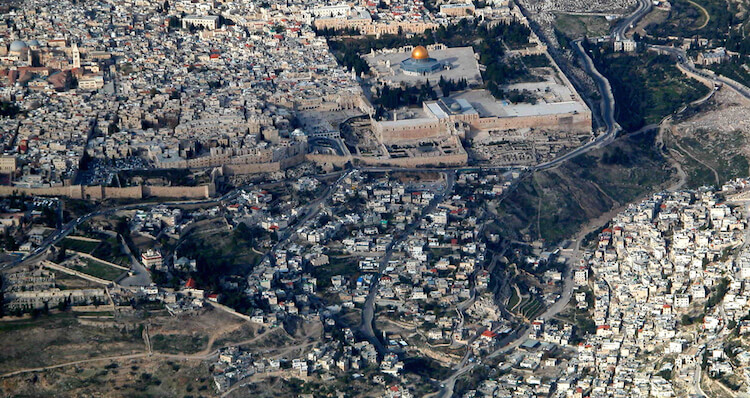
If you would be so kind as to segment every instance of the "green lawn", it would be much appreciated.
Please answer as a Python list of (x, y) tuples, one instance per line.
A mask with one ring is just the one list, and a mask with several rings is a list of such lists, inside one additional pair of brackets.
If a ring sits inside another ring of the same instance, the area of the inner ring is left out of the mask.
[(102, 242), (91, 255), (101, 259), (121, 266), (128, 267), (130, 264), (130, 259), (123, 249), (118, 239), (113, 237), (110, 237)]
[(542, 303), (535, 298), (533, 297), (529, 299), (524, 299), (524, 302), (521, 304), (519, 312), (528, 319), (534, 319), (534, 317), (543, 311), (544, 307)]
[(112, 281), (124, 273), (124, 271), (101, 262), (84, 258), (83, 261), (87, 264), (84, 266), (79, 265), (71, 266), (70, 268), (83, 273), (106, 280)]
[(65, 238), (61, 241), (60, 246), (75, 251), (90, 254), (96, 249), (100, 242), (96, 241), (90, 241), (82, 240), (71, 238)]
[(509, 310), (514, 308), (518, 303), (520, 299), (518, 295), (516, 293), (515, 289), (511, 289), (511, 295), (508, 301), (507, 307)]

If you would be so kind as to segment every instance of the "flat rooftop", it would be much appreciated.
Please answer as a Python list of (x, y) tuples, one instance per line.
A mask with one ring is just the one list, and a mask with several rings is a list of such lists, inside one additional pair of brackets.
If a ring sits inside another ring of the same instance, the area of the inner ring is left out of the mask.
[[(468, 101), (479, 114), (480, 118), (493, 117), (506, 117), (535, 116), (572, 113), (576, 112), (581, 113), (588, 112), (588, 109), (584, 103), (573, 100), (569, 97), (563, 101), (557, 102), (546, 102), (540, 99), (536, 104), (524, 103), (519, 103), (513, 104), (507, 101), (494, 98), (487, 90), (471, 90), (451, 95), (455, 99), (462, 99)], [(563, 86), (560, 87), (567, 89)]]
[(469, 84), (482, 84), (482, 79), (478, 64), (472, 47), (455, 47), (441, 50), (429, 50), (429, 56), (447, 65), (447, 68), (425, 76), (418, 76), (406, 75), (401, 69), (401, 62), (411, 56), (411, 52), (397, 52), (371, 55), (371, 54), (364, 55), (363, 58), (377, 74), (377, 80), (384, 81), (394, 84), (403, 83), (413, 85), (420, 84), (427, 80), (434, 85), (438, 82), (441, 76), (448, 80), (456, 81), (465, 78)]

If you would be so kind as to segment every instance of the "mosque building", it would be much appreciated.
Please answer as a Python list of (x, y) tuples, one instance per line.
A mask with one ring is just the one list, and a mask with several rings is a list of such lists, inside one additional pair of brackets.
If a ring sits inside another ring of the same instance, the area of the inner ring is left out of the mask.
[(434, 73), (443, 69), (444, 65), (434, 58), (430, 57), (427, 49), (420, 45), (414, 48), (411, 54), (411, 57), (406, 59), (401, 62), (401, 68), (404, 74), (415, 76), (423, 76)]

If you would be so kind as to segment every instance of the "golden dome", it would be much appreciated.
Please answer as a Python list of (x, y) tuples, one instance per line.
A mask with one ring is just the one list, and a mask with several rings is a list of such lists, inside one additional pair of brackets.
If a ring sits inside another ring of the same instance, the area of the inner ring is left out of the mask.
[(426, 48), (420, 45), (414, 48), (411, 54), (411, 58), (417, 60), (427, 59), (429, 58), (429, 54)]

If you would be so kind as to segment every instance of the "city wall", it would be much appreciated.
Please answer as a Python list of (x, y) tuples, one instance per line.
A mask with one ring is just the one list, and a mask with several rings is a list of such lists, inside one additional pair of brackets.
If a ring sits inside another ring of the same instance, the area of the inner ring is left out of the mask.
[(475, 120), (470, 123), (473, 130), (509, 130), (526, 128), (545, 129), (543, 128), (556, 129), (565, 129), (571, 131), (579, 131), (582, 133), (590, 133), (592, 128), (591, 112), (575, 113), (513, 117), (494, 117), (482, 118)]
[(307, 156), (303, 153), (302, 153), (274, 162), (241, 164), (226, 164), (221, 167), (221, 174), (226, 176), (276, 172), (288, 168), (293, 167), (305, 161)]
[(428, 119), (414, 119), (407, 121), (382, 121), (373, 123), (373, 130), (377, 138), (382, 142), (391, 142), (401, 140), (415, 140), (429, 138), (433, 138), (441, 134), (446, 127), (438, 120)]
[(434, 156), (396, 158), (374, 157), (346, 156), (314, 154), (307, 154), (307, 159), (312, 162), (323, 167), (330, 166), (344, 167), (347, 162), (351, 161), (358, 165), (375, 166), (386, 166), (410, 168), (429, 166), (462, 166), (468, 164), (468, 154), (464, 152), (459, 154)]
[(307, 154), (306, 156), (307, 160), (323, 167), (328, 166), (344, 167), (348, 161), (352, 161), (353, 157), (351, 156), (328, 155), (322, 154)]
[(241, 165), (229, 164), (222, 166), (222, 174), (227, 176), (238, 175), (262, 173), (273, 172), (281, 170), (280, 162), (274, 162), (270, 163), (243, 164)]
[[(563, 129), (567, 131), (588, 134), (592, 129), (592, 116), (589, 110), (585, 112), (577, 113), (564, 113), (541, 115), (505, 117), (495, 117), (473, 118), (465, 120), (474, 132), (490, 130), (512, 130), (528, 128), (539, 129), (553, 129), (558, 130)], [(379, 122), (373, 122), (373, 130), (377, 138), (382, 142), (392, 143), (405, 140), (413, 140), (435, 138), (445, 134), (446, 126), (440, 122), (427, 119), (414, 119), (412, 123), (387, 121)]]
[(142, 186), (143, 190), (143, 197), (162, 197), (209, 198), (215, 194), (215, 187), (213, 183), (196, 187), (178, 186)]
[(464, 152), (459, 154), (435, 156), (395, 158), (384, 158), (362, 157), (354, 157), (355, 163), (371, 166), (388, 166), (408, 168), (427, 166), (462, 166), (468, 164), (468, 154)]
[(111, 199), (141, 199), (147, 197), (186, 198), (202, 199), (209, 198), (215, 194), (215, 188), (213, 183), (194, 187), (180, 186), (139, 186), (119, 188), (115, 187), (73, 185), (67, 186), (35, 188), (28, 188), (8, 186), (0, 186), (0, 196), (9, 196), (15, 194), (23, 194), (37, 196), (61, 196), (76, 199), (94, 200)]
[(687, 69), (682, 66), (681, 64), (677, 63), (676, 65), (679, 70), (688, 77), (692, 78), (700, 82), (708, 87), (712, 89), (714, 88), (714, 82), (707, 78), (698, 74), (694, 73)]

